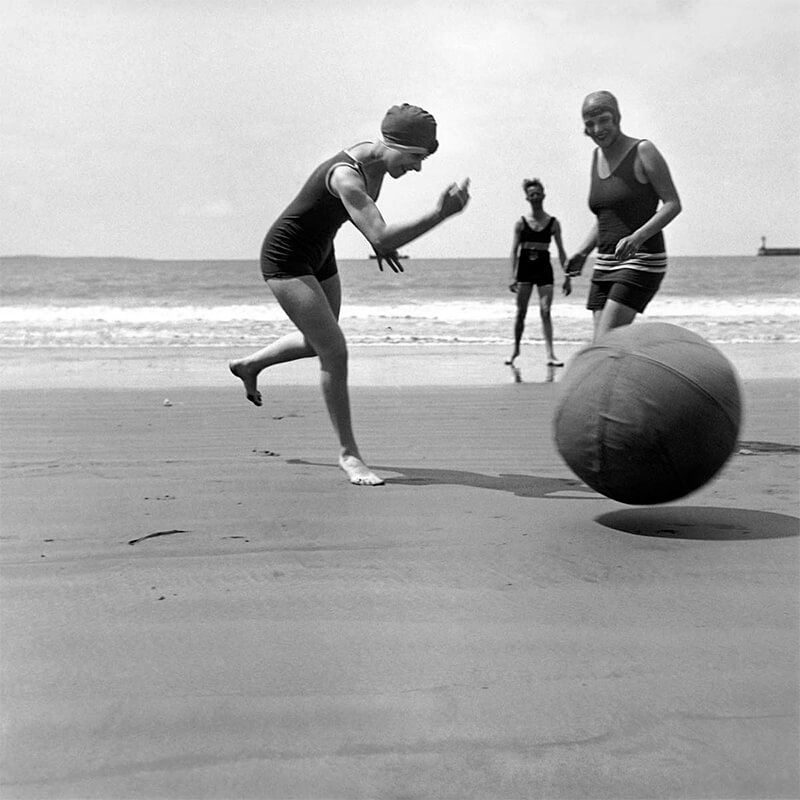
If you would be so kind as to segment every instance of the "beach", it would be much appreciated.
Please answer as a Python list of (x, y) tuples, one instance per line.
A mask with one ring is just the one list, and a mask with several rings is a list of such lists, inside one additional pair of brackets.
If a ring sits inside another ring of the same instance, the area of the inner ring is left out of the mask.
[[(723, 344), (741, 376), (745, 411), (738, 449), (717, 477), (690, 496), (662, 506), (624, 506), (593, 492), (571, 473), (552, 444), (551, 422), (561, 372), (551, 381), (534, 344), (524, 351), (517, 377), (501, 363), (507, 347), (351, 348), (353, 420), (364, 455), (387, 485), (374, 488), (350, 486), (336, 465), (336, 447), (311, 361), (277, 368), (263, 384), (265, 406), (252, 407), (224, 368), (228, 349), (1, 349), (4, 389), (0, 394), (2, 453), (2, 794), (3, 798), (783, 798), (798, 797), (798, 453), (800, 421), (796, 344)], [(559, 350), (568, 359), (578, 345)]]
[[(5, 4), (0, 257), (0, 800), (800, 800), (800, 116), (797, 111), (799, 3), (647, 2), (374, 3), (274, 2), (30, 2)], [(645, 347), (618, 351), (605, 323), (649, 327)]]

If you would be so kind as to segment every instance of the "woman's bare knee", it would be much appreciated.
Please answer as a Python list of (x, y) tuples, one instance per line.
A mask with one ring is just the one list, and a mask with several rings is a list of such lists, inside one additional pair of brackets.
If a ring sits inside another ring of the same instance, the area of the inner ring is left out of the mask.
[(317, 353), (322, 369), (329, 372), (346, 372), (348, 364), (348, 350), (343, 337), (341, 341), (331, 342), (326, 342), (324, 347), (320, 347)]

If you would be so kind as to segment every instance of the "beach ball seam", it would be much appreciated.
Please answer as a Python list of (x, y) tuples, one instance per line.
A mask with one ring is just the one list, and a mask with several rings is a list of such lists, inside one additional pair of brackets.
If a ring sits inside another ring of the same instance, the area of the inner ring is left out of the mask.
[[(685, 385), (695, 390), (714, 406), (718, 411), (726, 417), (733, 426), (738, 427), (741, 420), (740, 414), (734, 418), (723, 403), (716, 397), (705, 387), (689, 376), (669, 365), (647, 356), (640, 353), (629, 353), (631, 361), (648, 361), (653, 365), (670, 373), (676, 377)], [(731, 443), (731, 451), (735, 448), (736, 441)]]
[(612, 377), (609, 381), (605, 391), (600, 397), (598, 403), (598, 417), (600, 421), (598, 428), (597, 472), (601, 474), (604, 471), (607, 460), (606, 443), (606, 434), (609, 424), (610, 399), (613, 393), (613, 389), (619, 380), (622, 367), (621, 361), (616, 354), (612, 355), (614, 369)]
[[(598, 445), (597, 474), (602, 477), (608, 470), (612, 462), (611, 451), (606, 444), (615, 424), (623, 428), (628, 423), (617, 414), (613, 414), (611, 399), (616, 387), (635, 367), (643, 362), (648, 362), (659, 369), (663, 367), (692, 388), (699, 388), (696, 383), (688, 380), (678, 371), (670, 368), (661, 362), (638, 353), (627, 353), (617, 348), (597, 348), (608, 350), (610, 362), (613, 364), (612, 375), (598, 405)], [(676, 480), (681, 481), (681, 469), (672, 456), (661, 431), (655, 428), (648, 432), (648, 437), (652, 442), (650, 449), (652, 457), (651, 462), (662, 465), (662, 472), (675, 476)]]
[(732, 424), (737, 424), (741, 421), (738, 419), (733, 419), (723, 404), (711, 393), (703, 386), (695, 380), (669, 365), (647, 356), (640, 353), (630, 353), (631, 358), (650, 362), (658, 367), (670, 372), (681, 379), (685, 384), (698, 390), (704, 397), (710, 401), (725, 415), (729, 418)]

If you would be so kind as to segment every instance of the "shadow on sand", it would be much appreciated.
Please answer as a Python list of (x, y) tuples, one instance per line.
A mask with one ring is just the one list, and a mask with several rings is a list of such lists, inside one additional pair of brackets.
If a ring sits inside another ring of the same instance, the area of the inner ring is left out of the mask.
[[(381, 473), (399, 473), (400, 477), (393, 476), (384, 478), (386, 485), (428, 486), (439, 485), (461, 486), (507, 492), (519, 497), (559, 499), (556, 493), (569, 492), (569, 499), (597, 499), (601, 496), (589, 488), (580, 479), (539, 477), (533, 475), (511, 474), (503, 474), (496, 476), (459, 470), (424, 468), (412, 468), (384, 465), (371, 465), (375, 471)], [(331, 467), (331, 464), (316, 463), (299, 459), (289, 459), (286, 463), (313, 466)]]
[(615, 530), (641, 536), (691, 540), (736, 541), (793, 537), (800, 535), (800, 519), (784, 514), (755, 510), (715, 507), (670, 506), (627, 509), (602, 514), (595, 519), (598, 523)]

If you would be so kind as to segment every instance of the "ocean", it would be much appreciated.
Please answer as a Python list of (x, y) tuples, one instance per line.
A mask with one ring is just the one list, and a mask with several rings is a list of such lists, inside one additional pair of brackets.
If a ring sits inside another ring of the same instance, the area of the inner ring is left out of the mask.
[[(256, 260), (163, 261), (121, 258), (68, 258), (21, 256), (0, 258), (0, 347), (168, 347), (261, 346), (292, 328), (261, 277)], [(339, 265), (343, 286), (342, 326), (351, 344), (473, 345), (510, 343), (515, 312), (514, 297), (507, 289), (509, 268), (507, 258), (416, 259), (403, 260), (404, 273), (380, 272), (374, 260), (342, 260)], [(646, 319), (682, 325), (715, 343), (800, 342), (800, 258), (796, 257), (672, 257), (663, 286), (646, 313)], [(591, 314), (584, 308), (589, 277), (574, 279), (572, 296), (564, 297), (557, 286), (552, 313), (556, 343), (581, 343), (591, 339)], [(535, 297), (531, 301), (524, 341), (540, 341), (541, 334)]]

